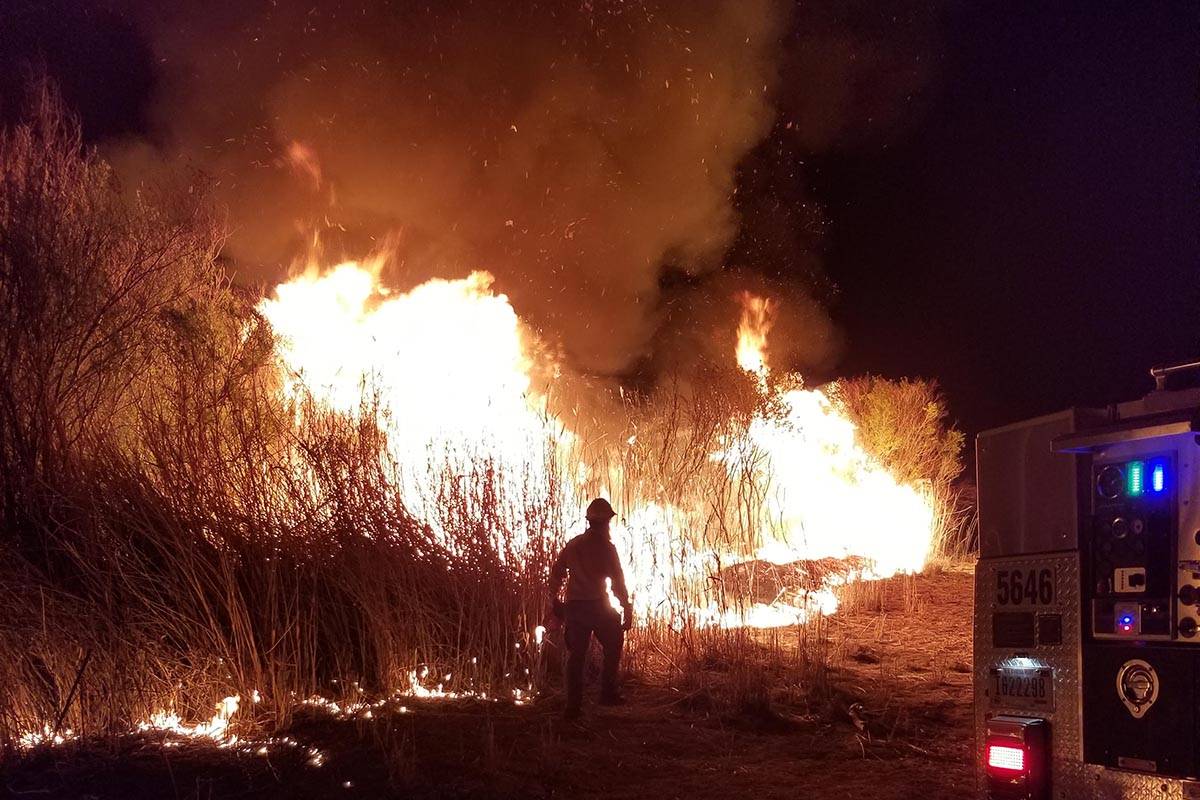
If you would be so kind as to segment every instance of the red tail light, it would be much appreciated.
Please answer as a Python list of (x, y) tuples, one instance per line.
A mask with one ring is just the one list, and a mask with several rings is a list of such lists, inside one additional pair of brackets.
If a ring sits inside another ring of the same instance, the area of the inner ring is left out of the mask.
[(1007, 716), (996, 716), (987, 721), (984, 757), (989, 800), (1047, 800), (1050, 796), (1050, 778), (1049, 767), (1051, 760), (1049, 732), (1049, 725), (1044, 719)]
[(1025, 752), (1023, 748), (1001, 744), (989, 744), (987, 750), (988, 754), (987, 765), (991, 769), (1023, 772), (1025, 767)]

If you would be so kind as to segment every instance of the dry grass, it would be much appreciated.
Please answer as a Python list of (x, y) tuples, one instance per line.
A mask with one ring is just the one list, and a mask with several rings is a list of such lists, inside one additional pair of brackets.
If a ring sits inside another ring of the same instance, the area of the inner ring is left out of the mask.
[(762, 641), (750, 640), (772, 664), (766, 714), (760, 705), (733, 706), (721, 700), (722, 682), (735, 680), (717, 661), (695, 676), (693, 688), (640, 679), (627, 684), (628, 705), (618, 709), (591, 709), (581, 725), (561, 722), (559, 701), (551, 695), (521, 707), (464, 702), (408, 702), (408, 714), (378, 714), (372, 721), (339, 721), (320, 714), (300, 714), (287, 731), (296, 741), (320, 747), (328, 756), (322, 768), (309, 767), (301, 752), (280, 748), (265, 759), (197, 745), (164, 750), (130, 736), (112, 751), (95, 747), (35, 754), (8, 774), (8, 787), (29, 796), (76, 797), (87, 791), (104, 800), (168, 797), (203, 785), (207, 797), (315, 798), (353, 795), (382, 798), (723, 797), (943, 799), (967, 797), (973, 788), (971, 765), (970, 634), (958, 621), (971, 604), (970, 574), (949, 572), (919, 577), (915, 591), (922, 615), (905, 614), (899, 585), (884, 587), (884, 612), (840, 615), (826, 621), (822, 639), (830, 646), (826, 684), (818, 689), (807, 684), (794, 632), (762, 632)]

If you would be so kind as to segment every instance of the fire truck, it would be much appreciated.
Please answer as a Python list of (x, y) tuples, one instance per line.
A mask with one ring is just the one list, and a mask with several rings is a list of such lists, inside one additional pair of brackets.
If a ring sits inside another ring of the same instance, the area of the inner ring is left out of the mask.
[(975, 746), (978, 762), (978, 797), (999, 800), (1131, 800), (1200, 797), (1200, 389), (1167, 390), (1176, 373), (1200, 371), (1200, 361), (1152, 369), (1157, 388), (1144, 398), (1101, 409), (1072, 409), (981, 433), (976, 441), (981, 546), (975, 585), (974, 640)]

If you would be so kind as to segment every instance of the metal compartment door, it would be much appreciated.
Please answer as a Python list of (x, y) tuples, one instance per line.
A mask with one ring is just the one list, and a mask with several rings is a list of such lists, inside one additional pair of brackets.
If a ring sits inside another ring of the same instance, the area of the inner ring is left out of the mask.
[(1180, 648), (1092, 643), (1084, 647), (1084, 692), (1083, 715), (1085, 761), (1104, 766), (1177, 777), (1193, 776), (1197, 773), (1194, 747), (1196, 727), (1197, 654)]

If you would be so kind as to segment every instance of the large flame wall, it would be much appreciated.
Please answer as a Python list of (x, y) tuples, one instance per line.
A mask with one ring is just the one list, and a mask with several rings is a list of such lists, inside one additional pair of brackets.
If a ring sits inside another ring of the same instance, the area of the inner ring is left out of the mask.
[[(799, 622), (815, 611), (831, 614), (837, 604), (831, 588), (855, 577), (883, 577), (924, 567), (935, 526), (932, 500), (918, 488), (900, 483), (856, 442), (853, 424), (839, 405), (819, 389), (806, 389), (797, 376), (772, 377), (764, 354), (774, 308), (766, 298), (745, 295), (736, 353), (729, 354), (752, 377), (764, 402), (759, 410), (708, 456), (730, 482), (739, 482), (738, 535), (706, 539), (707, 519), (720, 512), (702, 488), (671, 499), (625, 497), (614, 536), (623, 555), (638, 611), (682, 623), (772, 626)], [(388, 292), (378, 281), (378, 264), (346, 262), (322, 273), (314, 268), (278, 287), (259, 307), (274, 329), (288, 392), (308, 392), (318, 402), (348, 415), (374, 406), (363, 398), (377, 398), (405, 500), (412, 512), (436, 525), (436, 483), (475, 459), (489, 459), (525, 504), (545, 491), (545, 502), (569, 509), (560, 521), (562, 536), (575, 534), (586, 488), (597, 487), (597, 473), (580, 458), (577, 437), (549, 414), (530, 377), (534, 339), (503, 295), (492, 292), (490, 275), (479, 271), (459, 280), (431, 280), (404, 294)], [(776, 578), (777, 590), (764, 597), (753, 589), (756, 565), (793, 565), (794, 584)], [(610, 465), (599, 488), (635, 482)], [(512, 538), (523, 539), (519, 509), (514, 509)], [(548, 497), (565, 484), (569, 497)], [(741, 566), (742, 579), (731, 579), (729, 569)], [(549, 480), (551, 469), (566, 477), (565, 481)]]

